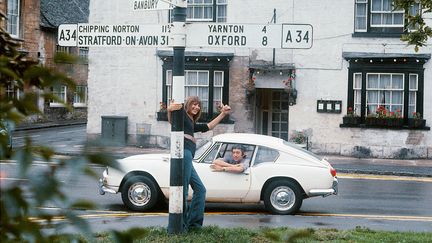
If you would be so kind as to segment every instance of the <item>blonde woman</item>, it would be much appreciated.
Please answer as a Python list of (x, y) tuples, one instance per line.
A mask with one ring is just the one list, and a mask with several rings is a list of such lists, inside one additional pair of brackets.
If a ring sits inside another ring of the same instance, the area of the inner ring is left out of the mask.
[[(206, 132), (214, 128), (218, 124), (219, 124), (226, 115), (230, 113), (231, 109), (228, 105), (222, 105), (220, 114), (207, 124), (198, 124), (197, 122), (201, 114), (201, 102), (197, 96), (191, 96), (186, 100), (183, 111), (184, 111), (184, 174), (183, 187), (185, 207), (184, 208), (184, 226), (186, 231), (195, 228), (201, 228), (203, 224), (205, 204), (206, 189), (194, 168), (192, 161), (195, 154), (196, 146), (196, 140), (194, 137), (194, 132)], [(168, 121), (171, 122), (171, 112), (182, 109), (182, 104), (178, 103), (170, 103), (167, 109), (168, 113)], [(193, 190), (192, 200), (190, 204), (187, 203), (189, 184)]]

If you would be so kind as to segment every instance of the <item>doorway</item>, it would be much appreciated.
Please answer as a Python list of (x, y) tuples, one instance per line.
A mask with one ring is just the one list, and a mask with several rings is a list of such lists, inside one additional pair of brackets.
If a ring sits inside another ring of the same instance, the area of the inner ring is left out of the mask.
[(289, 109), (288, 94), (282, 89), (260, 89), (257, 93), (257, 107), (256, 111), (257, 119), (257, 133), (265, 135), (269, 135), (275, 137), (281, 138), (288, 141), (289, 121)]

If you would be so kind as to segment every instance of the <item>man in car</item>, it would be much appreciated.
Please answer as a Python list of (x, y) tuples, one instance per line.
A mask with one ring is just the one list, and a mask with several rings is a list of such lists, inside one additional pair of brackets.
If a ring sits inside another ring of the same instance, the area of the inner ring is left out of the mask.
[(249, 161), (246, 157), (245, 150), (244, 146), (240, 145), (233, 145), (231, 149), (232, 151), (231, 158), (225, 158), (227, 159), (220, 158), (213, 161), (211, 166), (210, 167), (216, 172), (222, 172), (241, 173), (249, 167)]

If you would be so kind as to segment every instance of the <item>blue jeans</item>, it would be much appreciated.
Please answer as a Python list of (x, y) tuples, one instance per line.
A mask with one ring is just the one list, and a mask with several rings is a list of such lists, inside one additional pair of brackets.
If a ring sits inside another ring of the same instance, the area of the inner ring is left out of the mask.
[[(184, 179), (183, 183), (184, 201), (184, 211), (183, 216), (185, 228), (187, 230), (191, 228), (198, 228), (202, 227), (204, 217), (205, 201), (206, 189), (194, 168), (192, 162), (193, 157), (191, 151), (185, 148), (184, 153)], [(188, 194), (189, 184), (191, 185), (193, 192), (191, 203), (189, 204), (187, 200), (188, 198)]]

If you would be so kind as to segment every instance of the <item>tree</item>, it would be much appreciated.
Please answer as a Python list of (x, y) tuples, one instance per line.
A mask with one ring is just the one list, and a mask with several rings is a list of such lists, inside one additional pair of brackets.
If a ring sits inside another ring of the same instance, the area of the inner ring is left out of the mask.
[[(81, 241), (79, 235), (67, 235), (61, 233), (62, 227), (72, 225), (76, 227), (89, 238), (92, 236), (88, 223), (76, 214), (74, 209), (90, 209), (96, 206), (91, 202), (82, 200), (74, 201), (69, 199), (58, 176), (58, 171), (65, 168), (70, 174), (69, 182), (73, 182), (74, 175), (84, 173), (90, 176), (97, 177), (89, 165), (90, 163), (118, 168), (114, 159), (101, 147), (90, 144), (86, 145), (82, 155), (69, 159), (62, 159), (57, 161), (53, 159), (54, 152), (51, 148), (33, 145), (31, 139), (27, 138), (25, 146), (21, 149), (9, 151), (6, 133), (0, 133), (0, 161), (10, 157), (17, 162), (17, 175), (21, 180), (6, 184), (1, 178), (8, 175), (0, 169), (1, 191), (0, 204), (0, 242), (51, 242), (61, 235), (72, 241)], [(49, 100), (62, 101), (51, 93), (49, 87), (57, 85), (65, 85), (74, 90), (75, 86), (74, 81), (64, 74), (42, 66), (35, 61), (28, 58), (26, 54), (18, 51), (19, 44), (2, 28), (0, 28), (0, 120), (3, 127), (3, 120), (15, 124), (19, 124), (29, 116), (41, 113), (36, 101), (39, 96)], [(37, 156), (50, 163), (49, 169), (37, 172), (30, 171), (32, 163)], [(116, 239), (127, 239), (144, 234), (145, 230), (132, 229), (128, 232), (113, 232)], [(65, 55), (56, 55), (55, 60), (65, 62), (74, 62), (78, 58)], [(57, 213), (49, 213), (39, 207), (48, 204), (61, 208)], [(12, 97), (7, 94), (7, 89), (20, 89), (24, 95), (18, 97)], [(59, 223), (52, 220), (58, 215), (66, 219)], [(5, 14), (0, 12), (0, 19), (5, 20)]]
[[(426, 25), (425, 21), (422, 15), (423, 14), (432, 12), (432, 0), (394, 0), (394, 10), (404, 10), (405, 18), (405, 26), (406, 34), (402, 35), (401, 40), (406, 42), (410, 45), (415, 45), (415, 51), (418, 52), (419, 48), (427, 45), (427, 40), (432, 37), (432, 31), (431, 27)], [(409, 9), (416, 3), (420, 3), (422, 10), (418, 12), (414, 15)]]

